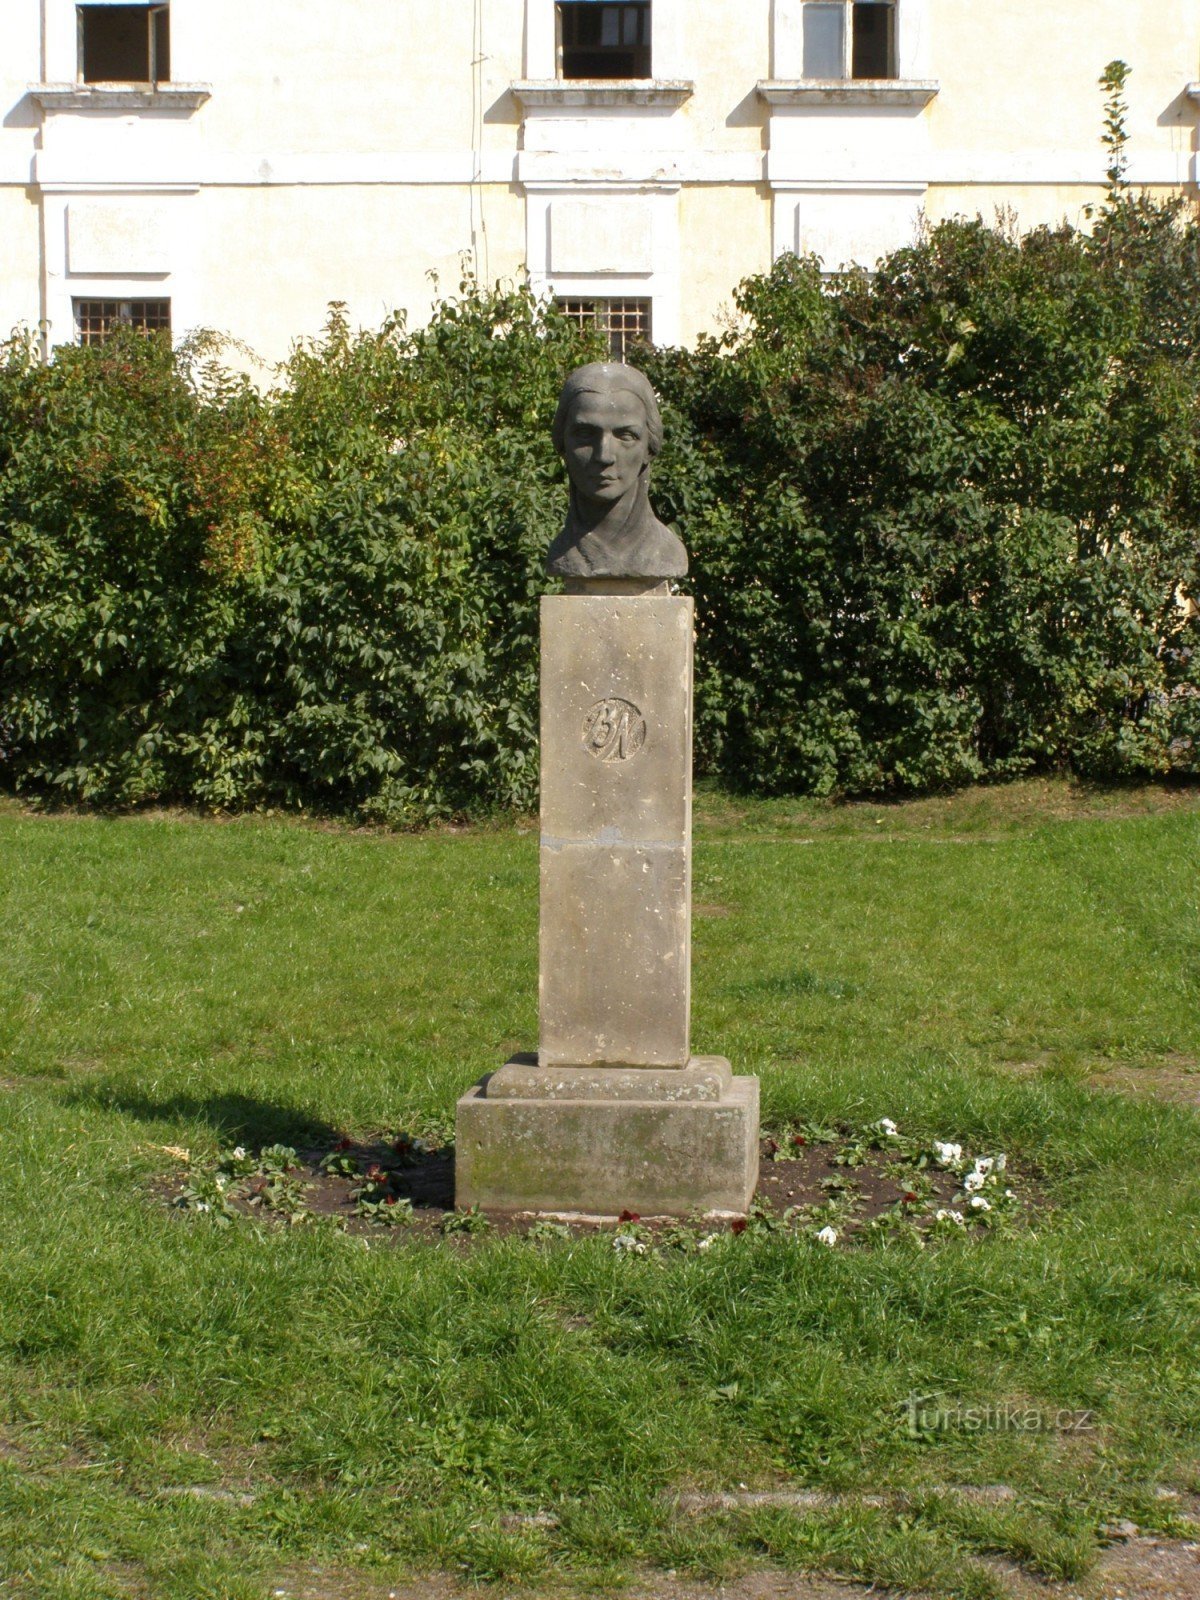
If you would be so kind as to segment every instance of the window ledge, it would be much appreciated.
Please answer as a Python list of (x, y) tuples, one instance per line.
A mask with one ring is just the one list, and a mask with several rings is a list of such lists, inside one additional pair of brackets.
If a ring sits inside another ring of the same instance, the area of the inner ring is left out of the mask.
[(579, 108), (617, 106), (647, 108), (678, 108), (694, 93), (694, 82), (685, 80), (631, 79), (590, 79), (562, 80), (520, 80), (510, 85), (514, 98), (526, 109), (553, 107)]
[(924, 108), (938, 95), (940, 84), (935, 80), (889, 79), (790, 79), (786, 80), (760, 80), (755, 87), (760, 99), (773, 106), (839, 105), (848, 106), (868, 106), (875, 105)]
[(29, 86), (31, 98), (45, 110), (126, 110), (159, 109), (196, 110), (211, 97), (211, 87), (207, 84), (166, 82), (157, 84), (115, 83), (92, 84), (70, 83), (42, 83)]
[(1186, 97), (1194, 104), (1200, 105), (1200, 81), (1194, 81), (1186, 85), (1185, 92)]

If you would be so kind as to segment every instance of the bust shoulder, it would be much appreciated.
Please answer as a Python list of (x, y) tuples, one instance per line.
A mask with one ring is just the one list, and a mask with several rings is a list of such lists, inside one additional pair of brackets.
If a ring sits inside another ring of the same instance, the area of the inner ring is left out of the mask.
[(688, 572), (687, 550), (675, 532), (650, 515), (632, 537), (623, 529), (618, 537), (605, 537), (600, 529), (587, 532), (576, 528), (570, 519), (551, 546), (547, 558), (547, 570), (551, 575), (565, 577), (632, 577), (662, 579), (683, 577)]

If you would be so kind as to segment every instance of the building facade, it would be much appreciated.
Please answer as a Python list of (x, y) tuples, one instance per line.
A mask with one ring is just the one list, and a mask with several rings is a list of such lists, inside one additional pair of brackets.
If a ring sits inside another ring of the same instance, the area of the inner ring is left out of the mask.
[(272, 362), (322, 324), (329, 300), (346, 301), (353, 321), (373, 326), (397, 306), (419, 322), (436, 294), (456, 290), (464, 261), (484, 280), (528, 274), (534, 287), (608, 327), (617, 351), (626, 332), (682, 343), (720, 325), (736, 283), (786, 250), (816, 251), (831, 270), (908, 242), (921, 218), (1007, 214), (1023, 226), (1080, 218), (1104, 193), (1100, 73), (1113, 58), (1128, 62), (1129, 180), (1157, 192), (1195, 192), (1200, 158), (1200, 7), (1192, 0), (1008, 0), (984, 10), (960, 0), (558, 0), (341, 0), (165, 0), (134, 5), (103, 0), (0, 0), (0, 334), (19, 323), (40, 326), (48, 345), (101, 337), (112, 321), (226, 331)]

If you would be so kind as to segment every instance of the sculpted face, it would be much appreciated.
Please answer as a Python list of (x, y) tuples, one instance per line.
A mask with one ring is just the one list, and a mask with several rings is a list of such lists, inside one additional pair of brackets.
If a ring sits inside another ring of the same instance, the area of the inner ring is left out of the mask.
[(583, 499), (611, 506), (634, 491), (651, 458), (646, 415), (642, 403), (635, 394), (620, 388), (605, 392), (587, 391), (580, 393), (572, 405), (564, 434), (564, 453), (568, 474)]

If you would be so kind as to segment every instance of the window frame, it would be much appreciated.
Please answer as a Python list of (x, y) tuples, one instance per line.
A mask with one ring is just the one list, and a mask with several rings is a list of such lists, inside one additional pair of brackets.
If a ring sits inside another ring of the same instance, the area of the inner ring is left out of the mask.
[[(617, 361), (623, 361), (627, 350), (636, 343), (653, 344), (654, 302), (650, 295), (596, 295), (587, 293), (555, 291), (553, 297), (556, 309), (580, 328), (594, 327), (608, 339), (610, 356)], [(624, 319), (632, 314), (639, 317), (641, 326), (624, 326)], [(609, 320), (615, 312), (623, 325), (614, 328)]]
[[(124, 296), (87, 294), (72, 297), (72, 319), (76, 344), (82, 347), (102, 347), (107, 341), (114, 326), (129, 326), (148, 336), (163, 334), (172, 337), (172, 301), (170, 296)], [(93, 335), (91, 330), (84, 329), (82, 311), (85, 306), (111, 306), (117, 306), (117, 314)], [(133, 306), (165, 307), (166, 322), (140, 327), (133, 317)]]
[[(129, 9), (146, 10), (148, 78), (90, 79), (85, 76), (85, 12), (109, 10), (114, 8), (100, 4), (89, 4), (89, 0), (77, 0), (76, 7), (77, 82), (82, 85), (117, 83), (125, 84), (148, 85), (152, 88), (171, 83), (170, 68), (170, 0), (146, 0), (145, 5), (139, 0), (124, 0)], [(158, 18), (166, 19), (166, 75), (159, 72)]]
[[(652, 80), (654, 67), (654, 0), (554, 0), (554, 35), (556, 79), (564, 84), (595, 81), (614, 84), (645, 82)], [(563, 4), (592, 5), (601, 11), (606, 4), (617, 10), (637, 8), (645, 15), (647, 40), (633, 48), (646, 50), (646, 71), (643, 75), (634, 73), (597, 79), (590, 77), (568, 77), (565, 72), (564, 15)]]
[[(848, 83), (896, 82), (900, 76), (899, 25), (900, 0), (804, 0), (800, 18), (801, 32), (800, 47), (802, 60), (804, 49), (804, 25), (810, 6), (820, 6), (826, 9), (840, 8), (842, 13), (841, 46), (842, 59), (840, 76), (833, 78), (805, 76), (809, 82), (841, 82)], [(868, 4), (888, 14), (890, 21), (890, 36), (888, 42), (888, 71), (882, 76), (857, 76), (854, 72), (854, 21), (856, 6)]]

